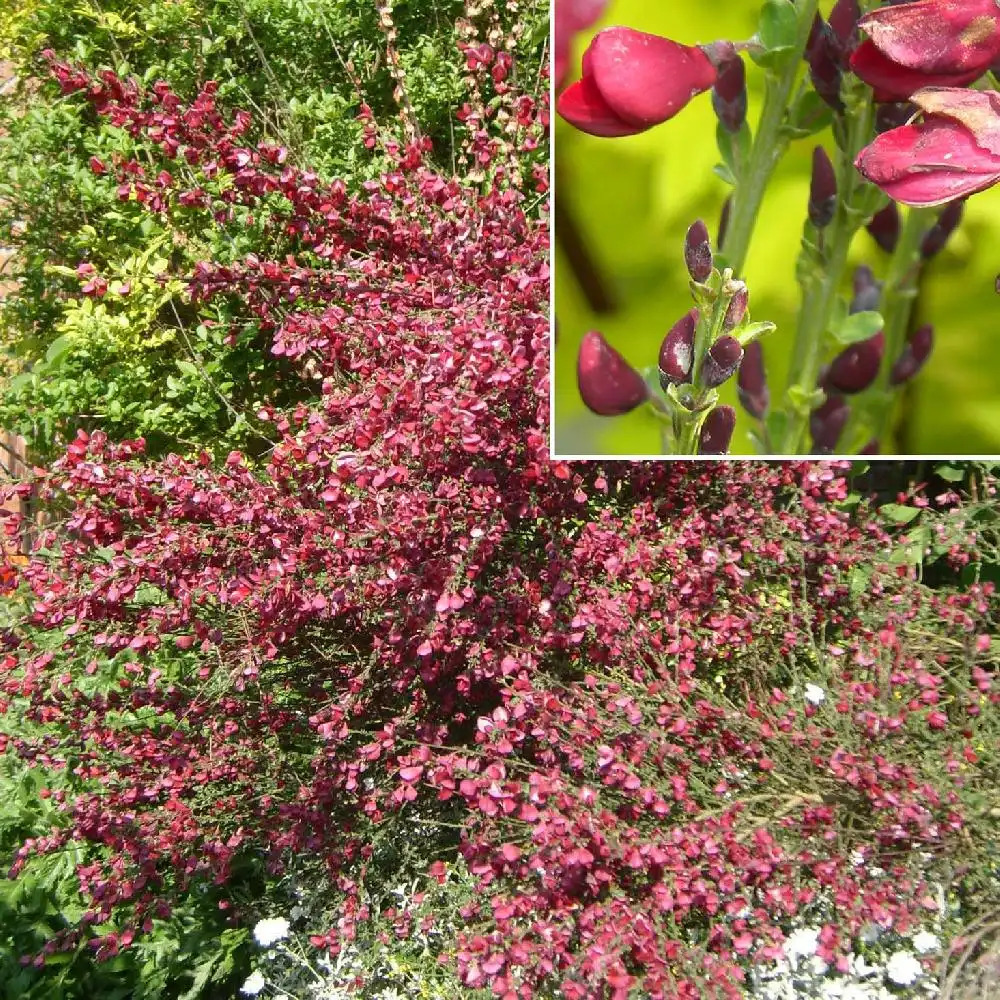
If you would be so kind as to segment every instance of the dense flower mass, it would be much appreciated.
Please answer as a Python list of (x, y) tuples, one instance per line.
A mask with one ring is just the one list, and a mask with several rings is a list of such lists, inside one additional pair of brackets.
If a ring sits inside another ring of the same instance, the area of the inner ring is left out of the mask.
[[(0, 750), (60, 778), (52, 830), (15, 850), (11, 874), (73, 846), (84, 910), (27, 961), (86, 946), (111, 959), (170, 916), (176, 900), (205, 887), (239, 928), (254, 905), (230, 890), (240, 871), (279, 876), (305, 856), (321, 871), (332, 917), (312, 931), (311, 943), (337, 956), (363, 936), (374, 915), (368, 891), (380, 865), (396, 864), (417, 816), (427, 838), (424, 880), (445, 880), (445, 860), (462, 858), (475, 883), (456, 936), (442, 943), (465, 989), (486, 988), (505, 1000), (647, 996), (661, 1000), (742, 999), (749, 964), (785, 956), (792, 920), (827, 894), (838, 909), (805, 943), (823, 963), (844, 963), (848, 939), (868, 923), (908, 930), (932, 908), (929, 857), (953, 863), (973, 838), (959, 783), (980, 780), (977, 718), (1000, 699), (988, 630), (998, 612), (992, 584), (931, 592), (908, 565), (883, 565), (892, 539), (876, 522), (852, 519), (844, 464), (563, 463), (548, 456), (548, 224), (528, 199), (545, 195), (545, 176), (516, 168), (544, 139), (545, 105), (522, 93), (498, 123), (474, 106), (463, 110), (481, 174), (446, 178), (426, 167), (419, 146), (398, 146), (397, 167), (355, 194), (287, 161), (277, 146), (249, 139), (249, 118), (226, 119), (207, 88), (193, 103), (56, 64), (66, 94), (81, 95), (132, 135), (154, 138), (170, 165), (114, 162), (124, 196), (161, 215), (239, 229), (246, 219), (288, 238), (288, 254), (203, 262), (187, 279), (193, 303), (225, 302), (235, 338), (250, 328), (320, 391), (290, 411), (261, 407), (275, 444), (262, 468), (235, 452), (217, 466), (205, 454), (148, 462), (143, 443), (83, 432), (36, 487), (55, 515), (36, 554), (3, 585), (28, 603), (25, 619), (2, 635), (0, 710), (20, 723)], [(722, 318), (733, 341), (748, 308), (742, 282), (730, 282)], [(280, 942), (293, 916), (256, 924), (261, 945)], [(705, 273), (701, 226), (689, 240), (689, 267)], [(971, 558), (960, 540), (943, 545), (954, 567)], [(717, 442), (733, 411), (718, 406), (710, 437)], [(392, 912), (397, 938), (411, 933), (409, 912)], [(243, 981), (250, 996), (269, 987), (258, 972)], [(210, 198), (201, 178), (227, 175)]]

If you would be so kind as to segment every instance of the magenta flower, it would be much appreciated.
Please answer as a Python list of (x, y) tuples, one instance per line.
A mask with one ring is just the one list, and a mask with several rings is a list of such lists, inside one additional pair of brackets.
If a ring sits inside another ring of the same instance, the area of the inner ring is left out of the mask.
[(920, 90), (909, 99), (925, 113), (922, 123), (905, 125), (882, 134), (860, 152), (855, 166), (864, 176), (884, 190), (893, 200), (916, 206), (935, 206), (962, 198), (1000, 182), (1000, 93), (932, 87)]
[(614, 27), (598, 32), (583, 57), (583, 77), (564, 91), (557, 100), (557, 110), (564, 119), (582, 131), (602, 137), (616, 137), (637, 134), (674, 116), (695, 96), (711, 88), (718, 77), (716, 68), (701, 48), (683, 45), (669, 39), (623, 27)]
[(608, 0), (554, 0), (554, 28), (553, 77), (556, 88), (560, 87), (566, 75), (574, 37), (578, 33), (592, 26), (604, 13)]
[(895, 101), (907, 99), (913, 92), (930, 85), (954, 87), (966, 85), (981, 76), (1000, 55), (1000, 8), (994, 0), (918, 0), (912, 3), (882, 8), (862, 17), (858, 25), (870, 36), (852, 54), (850, 62), (853, 72), (874, 88), (876, 101)]

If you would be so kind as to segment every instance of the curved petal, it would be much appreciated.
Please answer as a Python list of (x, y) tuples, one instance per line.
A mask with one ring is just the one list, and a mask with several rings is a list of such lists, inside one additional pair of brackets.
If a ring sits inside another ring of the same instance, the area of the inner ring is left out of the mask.
[(879, 50), (871, 40), (865, 40), (853, 52), (850, 59), (850, 67), (859, 78), (874, 88), (876, 101), (881, 103), (906, 100), (916, 91), (929, 86), (959, 87), (972, 82), (982, 74), (983, 68), (947, 74), (928, 72), (907, 67), (895, 61)]
[(696, 95), (712, 87), (717, 77), (716, 68), (700, 48), (682, 45), (669, 39), (623, 27), (613, 27), (598, 32), (582, 59), (584, 76), (591, 78), (609, 107), (624, 121), (645, 128), (664, 122), (675, 115)]
[(645, 127), (632, 125), (620, 118), (610, 107), (594, 84), (591, 78), (586, 77), (572, 84), (557, 98), (556, 110), (567, 122), (584, 132), (601, 137), (619, 137), (636, 134), (644, 131)]
[(919, 0), (915, 2), (878, 9), (862, 17), (858, 24), (869, 36), (879, 50), (895, 63), (921, 71), (946, 74), (971, 71), (981, 74), (1000, 53), (1000, 10), (994, 0)]
[(977, 145), (970, 134), (961, 124), (946, 118), (931, 116), (923, 124), (902, 126), (880, 135), (860, 153), (855, 163), (858, 170), (896, 201), (917, 206), (934, 206), (973, 194), (1000, 182), (1000, 156), (994, 156)]
[(993, 91), (980, 91), (958, 88), (928, 87), (914, 93), (909, 99), (926, 114), (944, 116), (961, 123), (968, 131), (980, 147), (995, 155), (1000, 156), (1000, 93)]

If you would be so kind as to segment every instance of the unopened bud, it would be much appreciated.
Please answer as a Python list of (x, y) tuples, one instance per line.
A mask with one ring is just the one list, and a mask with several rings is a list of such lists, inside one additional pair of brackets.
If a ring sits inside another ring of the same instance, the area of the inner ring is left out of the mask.
[(881, 284), (876, 279), (869, 265), (862, 264), (855, 269), (853, 277), (853, 296), (849, 309), (850, 313), (877, 310), (881, 299)]
[(837, 112), (841, 112), (845, 109), (840, 97), (841, 71), (838, 58), (838, 45), (830, 28), (818, 13), (814, 19), (805, 50), (805, 57), (809, 67), (811, 81), (818, 95)]
[(727, 308), (723, 321), (723, 331), (730, 331), (739, 326), (743, 321), (747, 311), (748, 303), (748, 291), (744, 282), (738, 281)]
[(709, 389), (717, 387), (730, 378), (737, 370), (743, 357), (743, 347), (737, 339), (727, 335), (723, 335), (709, 349), (702, 362), (701, 369), (701, 382), (704, 387)]
[(713, 265), (713, 257), (711, 245), (706, 225), (701, 219), (691, 225), (686, 234), (684, 256), (686, 266), (690, 276), (696, 282), (701, 283), (706, 281), (712, 273)]
[(591, 331), (585, 334), (580, 347), (577, 370), (579, 391), (586, 406), (596, 414), (604, 416), (621, 415), (634, 409), (648, 398), (648, 387), (640, 374), (616, 351), (605, 340), (599, 332)]
[(912, 333), (901, 354), (891, 369), (889, 381), (892, 386), (899, 385), (913, 378), (925, 364), (931, 353), (933, 346), (933, 327), (928, 324), (920, 327)]
[(893, 253), (899, 237), (900, 227), (900, 219), (898, 210), (894, 202), (890, 202), (887, 207), (874, 215), (866, 227), (869, 233), (886, 253)]
[(700, 432), (699, 445), (699, 455), (724, 455), (728, 453), (735, 426), (736, 413), (733, 407), (724, 405), (714, 408), (705, 419)]
[(880, 443), (878, 439), (871, 439), (861, 450), (859, 454), (864, 455), (878, 455), (880, 452)]
[(838, 61), (842, 68), (846, 68), (849, 63), (849, 58), (859, 39), (857, 24), (861, 14), (858, 0), (837, 0), (829, 16), (829, 25)]
[(724, 128), (731, 133), (739, 132), (745, 121), (747, 112), (747, 95), (745, 79), (745, 68), (742, 60), (738, 54), (725, 62), (719, 67), (717, 79), (712, 91), (712, 103), (716, 114)]
[(964, 209), (964, 201), (958, 200), (949, 203), (944, 209), (933, 226), (926, 232), (921, 243), (920, 250), (922, 256), (925, 260), (931, 258), (941, 251), (952, 234), (960, 223)]
[(693, 308), (676, 322), (662, 342), (659, 353), (659, 373), (660, 385), (664, 390), (671, 384), (691, 383), (691, 378), (695, 333), (699, 310)]
[(809, 219), (817, 228), (822, 229), (833, 220), (837, 204), (837, 183), (833, 164), (823, 147), (817, 145), (813, 152), (811, 181), (808, 208)]
[(850, 407), (842, 396), (832, 395), (810, 415), (810, 430), (812, 438), (812, 451), (817, 454), (832, 454), (850, 415)]
[(739, 367), (737, 379), (738, 395), (740, 403), (749, 414), (757, 419), (762, 419), (767, 413), (769, 406), (769, 394), (764, 367), (762, 345), (759, 340), (754, 340), (745, 347), (743, 359)]
[(851, 394), (861, 392), (872, 384), (877, 376), (884, 352), (885, 342), (884, 333), (880, 331), (873, 336), (865, 340), (849, 345), (833, 359), (826, 376), (826, 383), (842, 393)]

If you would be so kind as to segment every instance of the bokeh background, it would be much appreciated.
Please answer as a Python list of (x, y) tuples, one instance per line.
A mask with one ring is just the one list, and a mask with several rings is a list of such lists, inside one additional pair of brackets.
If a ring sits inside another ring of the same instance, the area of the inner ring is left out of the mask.
[[(711, 170), (719, 160), (710, 96), (705, 93), (670, 122), (636, 137), (608, 140), (581, 134), (557, 118), (555, 139), (556, 187), (555, 311), (557, 323), (554, 378), (555, 410), (553, 449), (556, 455), (657, 455), (659, 448), (658, 424), (644, 409), (620, 418), (595, 417), (581, 404), (574, 369), (579, 342), (587, 329), (598, 329), (638, 369), (654, 363), (663, 334), (691, 306), (682, 254), (685, 230), (697, 218), (704, 219), (714, 237), (728, 188)], [(1000, 455), (1000, 299), (993, 286), (1000, 267), (1000, 187), (970, 198), (960, 229), (927, 268), (916, 307), (918, 321), (935, 323), (935, 353), (908, 391), (902, 405), (897, 453), (915, 455)], [(782, 390), (798, 304), (794, 268), (805, 216), (812, 149), (819, 142), (833, 152), (833, 139), (828, 132), (794, 142), (775, 175), (764, 202), (746, 269), (752, 317), (777, 322), (778, 330), (764, 341), (774, 399)], [(756, 0), (730, 0), (723, 4), (692, 0), (666, 4), (658, 0), (611, 0), (603, 21), (578, 39), (568, 80), (578, 77), (580, 56), (591, 34), (602, 26), (624, 24), (690, 44), (751, 37), (760, 5)], [(569, 264), (573, 246), (584, 246), (596, 270), (588, 285), (611, 308), (598, 311), (589, 303)], [(881, 278), (889, 259), (863, 230), (852, 247), (852, 265), (867, 261)], [(763, 71), (747, 62), (751, 126), (759, 113)], [(754, 454), (747, 432), (753, 422), (740, 408), (731, 454)], [(736, 405), (734, 379), (725, 387), (722, 402)]]

